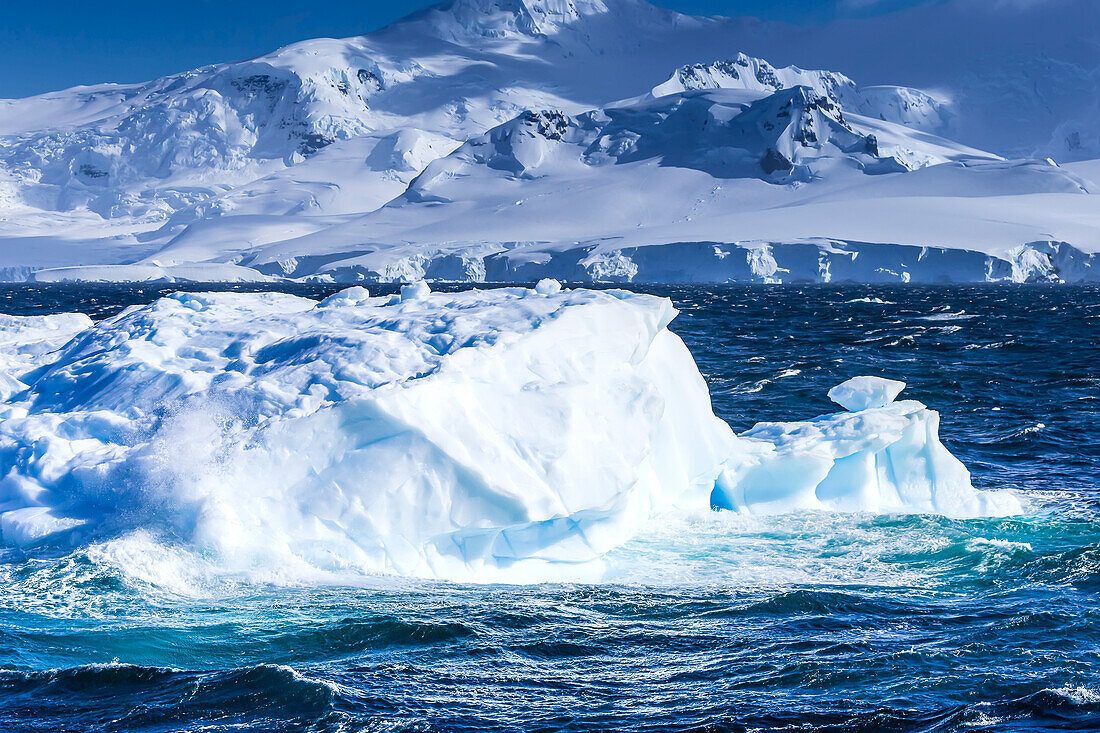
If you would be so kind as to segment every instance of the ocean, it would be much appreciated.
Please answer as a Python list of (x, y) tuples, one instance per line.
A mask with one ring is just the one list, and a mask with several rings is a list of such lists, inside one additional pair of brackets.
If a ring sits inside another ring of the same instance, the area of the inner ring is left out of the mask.
[[(943, 442), (970, 468), (977, 488), (1016, 490), (1031, 498), (1034, 510), (1021, 518), (963, 520), (938, 517), (808, 513), (766, 518), (707, 512), (664, 520), (610, 555), (608, 577), (602, 584), (470, 585), (379, 577), (290, 585), (192, 572), (169, 556), (116, 552), (108, 560), (92, 548), (6, 551), (0, 557), (0, 731), (603, 731), (1100, 730), (1100, 287), (1001, 286), (644, 286), (636, 289), (670, 297), (681, 311), (671, 328), (685, 340), (710, 386), (715, 412), (740, 432), (760, 421), (805, 419), (835, 410), (825, 392), (849, 376), (872, 374), (907, 381), (906, 396), (940, 411)], [(208, 286), (0, 285), (0, 312), (23, 315), (78, 310), (99, 319), (176, 289)], [(216, 289), (277, 289), (320, 298), (340, 288), (322, 285), (249, 286)]]

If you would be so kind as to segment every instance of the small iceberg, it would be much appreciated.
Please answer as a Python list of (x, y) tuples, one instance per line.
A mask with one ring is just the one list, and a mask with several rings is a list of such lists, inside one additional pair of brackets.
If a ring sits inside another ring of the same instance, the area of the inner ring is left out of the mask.
[(905, 382), (870, 376), (859, 376), (848, 380), (828, 391), (828, 397), (834, 402), (849, 411), (861, 411), (885, 406), (893, 402), (906, 386)]
[(800, 510), (887, 513), (928, 513), (961, 518), (1020, 514), (1024, 509), (1018, 496), (1007, 492), (987, 492), (974, 489), (968, 470), (939, 440), (939, 414), (917, 401), (894, 401), (905, 387), (904, 382), (863, 375), (849, 380), (828, 391), (829, 398), (848, 411), (801, 422), (760, 423), (740, 436), (742, 454), (731, 460), (718, 479), (711, 503), (716, 508), (762, 514), (772, 514)]

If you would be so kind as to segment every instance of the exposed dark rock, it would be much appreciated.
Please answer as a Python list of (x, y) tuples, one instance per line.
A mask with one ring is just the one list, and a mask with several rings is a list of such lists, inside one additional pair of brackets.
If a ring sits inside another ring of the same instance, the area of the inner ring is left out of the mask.
[(537, 134), (549, 140), (561, 141), (570, 124), (564, 112), (557, 110), (547, 110), (538, 112), (530, 111), (524, 112), (523, 121), (525, 125), (535, 127)]
[(786, 172), (793, 168), (793, 163), (780, 153), (773, 148), (769, 148), (759, 163), (767, 175), (778, 171)]
[(384, 89), (384, 85), (382, 79), (374, 73), (366, 69), (359, 69), (357, 72), (357, 78), (370, 93), (379, 92)]
[(107, 177), (109, 174), (105, 171), (100, 170), (88, 163), (80, 165), (79, 170), (79, 174), (87, 178), (96, 179)]
[(302, 155), (307, 156), (311, 155), (333, 143), (335, 141), (325, 136), (317, 133), (308, 133), (303, 136), (303, 139), (299, 146), (299, 151)]

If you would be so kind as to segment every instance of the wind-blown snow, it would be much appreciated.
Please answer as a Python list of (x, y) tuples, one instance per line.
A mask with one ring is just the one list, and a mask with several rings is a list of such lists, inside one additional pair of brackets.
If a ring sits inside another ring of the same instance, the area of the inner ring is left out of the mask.
[[(382, 573), (479, 580), (599, 577), (601, 557), (668, 512), (716, 507), (759, 513), (805, 509), (938, 512), (958, 516), (1019, 512), (1018, 500), (973, 490), (966, 471), (937, 440), (937, 415), (916, 402), (905, 402), (799, 423), (760, 426), (739, 437), (712, 413), (706, 386), (683, 342), (667, 328), (676, 311), (667, 299), (616, 291), (561, 290), (548, 280), (537, 289), (439, 294), (418, 283), (392, 297), (372, 298), (363, 287), (349, 288), (319, 303), (285, 294), (176, 294), (93, 325), (76, 317), (3, 321), (0, 334), (29, 357), (3, 362), (5, 384), (23, 384), (0, 405), (0, 542), (25, 547), (90, 543), (135, 533), (201, 553), (233, 572), (279, 571), (294, 578), (321, 571)], [(55, 352), (59, 340), (79, 329), (74, 338)]]

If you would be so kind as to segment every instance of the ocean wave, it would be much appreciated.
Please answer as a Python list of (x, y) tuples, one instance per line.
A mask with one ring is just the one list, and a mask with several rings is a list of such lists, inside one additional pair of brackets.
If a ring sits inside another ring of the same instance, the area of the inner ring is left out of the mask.
[[(1032, 543), (1008, 542), (996, 545), (987, 540), (982, 543), (973, 545), (971, 550), (994, 563), (980, 562), (974, 569), (987, 573), (990, 579), (1001, 582), (1058, 586), (1073, 585), (1082, 590), (1100, 589), (1100, 543), (1092, 543), (1066, 550), (1035, 548)], [(1072, 524), (1060, 529), (1055, 525), (1048, 531), (1065, 533), (1074, 528)], [(1030, 550), (1024, 545), (1033, 545)]]
[[(142, 729), (180, 719), (230, 724), (235, 716), (317, 720), (319, 715), (331, 712), (340, 689), (338, 685), (306, 675), (286, 665), (260, 664), (228, 670), (198, 671), (112, 662), (38, 671), (0, 670), (0, 689), (7, 699), (7, 706), (34, 708), (40, 718), (69, 719), (75, 717), (91, 730), (101, 727)], [(12, 721), (0, 710), (0, 723)]]
[(723, 587), (756, 592), (794, 588), (835, 591), (847, 588), (945, 588), (1014, 578), (1026, 581), (1037, 572), (1047, 578), (1068, 572), (1056, 559), (1050, 560), (1051, 567), (1041, 571), (1028, 566), (1051, 555), (1041, 543), (1059, 536), (1069, 519), (1057, 514), (1047, 518), (952, 520), (930, 515), (835, 515), (822, 512), (804, 512), (771, 517), (759, 517), (726, 512), (715, 515), (689, 514), (664, 517), (631, 543), (611, 553), (605, 582), (638, 584), (653, 588), (684, 587)]
[(887, 347), (911, 347), (915, 345), (915, 335), (904, 335), (902, 337), (888, 341), (883, 345)]
[(74, 691), (131, 687), (147, 685), (186, 673), (182, 670), (172, 668), (121, 663), (116, 660), (111, 662), (91, 664), (68, 668), (61, 668), (37, 671), (0, 670), (0, 689), (18, 693), (28, 689), (49, 687), (68, 689)]
[(915, 316), (913, 320), (932, 321), (968, 320), (980, 317), (978, 315), (966, 313), (965, 311), (953, 312), (948, 311), (927, 315)]
[[(845, 588), (947, 588), (987, 582), (1074, 583), (1086, 588), (1100, 581), (1100, 549), (1090, 544), (1068, 551), (1049, 549), (1048, 544), (1074, 526), (1072, 514), (1002, 519), (955, 520), (929, 515), (835, 514), (815, 511), (769, 516), (703, 511), (664, 514), (645, 527), (634, 540), (608, 554), (600, 574), (591, 581), (607, 592), (622, 585), (645, 587), (649, 595), (676, 588), (722, 588), (781, 595), (791, 589), (846, 594)], [(109, 543), (91, 558), (83, 549), (66, 556), (0, 564), (0, 581), (5, 587), (0, 611), (42, 613), (54, 618), (103, 619), (147, 612), (151, 606), (168, 612), (182, 603), (212, 602), (255, 592), (257, 588), (283, 588), (292, 593), (321, 589), (361, 588), (366, 592), (434, 592), (440, 581), (405, 579), (368, 574), (351, 567), (342, 572), (323, 572), (307, 567), (275, 574), (268, 568), (254, 568), (242, 573), (175, 546), (161, 546), (155, 537), (128, 538), (126, 552), (111, 552)], [(339, 655), (374, 649), (461, 644), (481, 633), (477, 625), (405, 617), (381, 611), (367, 616), (346, 616), (285, 635), (273, 632), (266, 642), (293, 661), (295, 648), (325, 648)], [(802, 596), (773, 603), (796, 603)], [(142, 558), (142, 546), (155, 561)]]
[(1015, 436), (1022, 436), (1042, 432), (1046, 427), (1045, 423), (1036, 423), (1036, 424), (1023, 428), (1013, 435)]
[(1039, 422), (1002, 432), (983, 436), (976, 436), (972, 439), (975, 443), (983, 445), (997, 445), (1017, 443), (1027, 443), (1033, 441), (1047, 430), (1047, 424)]
[(893, 334), (881, 336), (875, 335), (869, 335), (865, 338), (857, 339), (855, 343), (861, 346), (875, 346), (891, 348), (901, 347), (906, 348), (914, 347), (916, 344), (916, 337), (921, 334), (906, 334), (899, 336)]
[(288, 634), (275, 634), (269, 639), (272, 645), (289, 650), (300, 649), (310, 649), (311, 653), (342, 654), (389, 647), (422, 646), (437, 647), (474, 636), (478, 633), (468, 625), (457, 622), (440, 623), (418, 620), (407, 620), (395, 617), (366, 620), (348, 618), (316, 628), (300, 629)]
[(884, 606), (877, 602), (870, 600), (865, 596), (834, 591), (800, 589), (779, 594), (753, 604), (742, 610), (743, 615), (763, 614), (788, 615), (814, 615), (829, 616), (843, 614), (875, 615), (883, 610)]
[(978, 563), (972, 567), (975, 572), (995, 575), (1003, 567), (1014, 559), (1023, 555), (1029, 555), (1033, 552), (1032, 543), (995, 538), (975, 537), (965, 542), (966, 551), (976, 554), (979, 558)]
[(729, 390), (730, 395), (746, 395), (759, 393), (769, 385), (780, 379), (793, 377), (802, 374), (802, 370), (794, 367), (780, 370), (770, 378), (763, 378), (749, 384), (737, 385)]
[(1006, 712), (1013, 713), (1017, 716), (1038, 720), (1050, 719), (1058, 723), (1057, 729), (1068, 730), (1097, 730), (1100, 725), (1100, 693), (1094, 688), (1077, 685), (1065, 685), (1056, 687), (1049, 687), (1003, 705)]
[(754, 394), (760, 392), (768, 385), (772, 383), (771, 379), (764, 378), (750, 384), (735, 387), (730, 390), (730, 395), (743, 395)]
[(990, 539), (977, 537), (967, 541), (967, 548), (971, 550), (982, 551), (991, 550), (1001, 553), (1032, 552), (1032, 544), (1025, 542), (1020, 542), (1001, 539)]
[(1049, 688), (1042, 691), (1045, 693), (1051, 693), (1064, 699), (1074, 705), (1087, 706), (1100, 705), (1100, 690), (1082, 686), (1064, 686), (1057, 688)]
[[(862, 312), (907, 314), (901, 328), (877, 319), (873, 331), (843, 307), (824, 307), (791, 292), (737, 291), (675, 322), (708, 374), (717, 413), (747, 430), (751, 418), (774, 420), (819, 413), (834, 375), (881, 363), (875, 347), (916, 333), (914, 349), (891, 351), (892, 368), (920, 376), (921, 395), (945, 394), (944, 430), (982, 488), (1021, 490), (1034, 505), (1022, 518), (953, 520), (931, 515), (845, 515), (801, 511), (774, 517), (700, 511), (664, 513), (607, 558), (607, 572), (593, 583), (481, 586), (369, 575), (346, 565), (328, 570), (287, 562), (223, 562), (143, 517), (119, 516), (120, 535), (0, 552), (0, 685), (0, 730), (306, 730), (311, 731), (508, 729), (759, 730), (1100, 730), (1097, 676), (1090, 665), (1100, 623), (1100, 553), (1091, 406), (1097, 380), (1086, 375), (1098, 352), (1074, 305), (1095, 296), (1068, 289), (1064, 318), (1027, 305), (1035, 290), (985, 289), (966, 296), (951, 290), (914, 288), (898, 295), (903, 308), (868, 305)], [(981, 312), (982, 321), (919, 322), (909, 318), (941, 302), (948, 291), (954, 303), (941, 312)], [(730, 385), (750, 385), (763, 376), (768, 394), (731, 398)], [(115, 658), (130, 668), (98, 673), (84, 663)], [(776, 379), (783, 368), (803, 368), (800, 378)], [(853, 344), (869, 331), (876, 339), (867, 350)], [(941, 336), (961, 326), (972, 336)], [(783, 308), (799, 311), (784, 324)]]
[(967, 344), (962, 347), (965, 350), (992, 350), (1009, 348), (1020, 345), (1020, 342), (1014, 339), (1009, 339), (1005, 340), (992, 342)]

